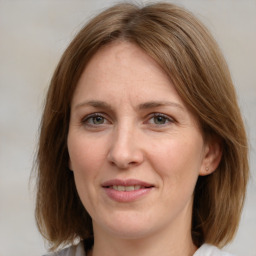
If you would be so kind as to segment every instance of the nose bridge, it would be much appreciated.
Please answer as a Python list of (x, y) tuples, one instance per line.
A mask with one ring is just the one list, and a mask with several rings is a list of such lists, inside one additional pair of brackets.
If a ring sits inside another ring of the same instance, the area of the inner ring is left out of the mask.
[(128, 120), (124, 120), (124, 121), (115, 127), (113, 134), (110, 148), (108, 157), (110, 162), (114, 164), (120, 168), (127, 168), (132, 165), (136, 165), (140, 163), (143, 159), (143, 155), (142, 151), (140, 147), (138, 129), (132, 122)]

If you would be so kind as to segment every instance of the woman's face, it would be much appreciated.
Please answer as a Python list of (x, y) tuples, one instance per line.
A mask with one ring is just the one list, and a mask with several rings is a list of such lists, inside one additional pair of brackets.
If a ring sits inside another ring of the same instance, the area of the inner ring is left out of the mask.
[(194, 187), (201, 170), (206, 168), (208, 146), (204, 144), (203, 137), (194, 117), (184, 104), (167, 76), (156, 63), (138, 47), (128, 42), (115, 42), (99, 50), (86, 67), (79, 81), (72, 100), (71, 115), (68, 138), (68, 147), (70, 158), (70, 168), (73, 172), (78, 193), (84, 206), (92, 218), (95, 234), (106, 234), (126, 238), (140, 238), (159, 233), (182, 235), (190, 234), (190, 228)]

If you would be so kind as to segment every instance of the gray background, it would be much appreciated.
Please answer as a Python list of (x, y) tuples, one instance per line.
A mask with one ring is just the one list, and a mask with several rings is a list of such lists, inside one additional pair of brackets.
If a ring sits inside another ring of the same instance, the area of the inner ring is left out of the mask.
[[(45, 93), (55, 67), (63, 51), (72, 38), (85, 22), (104, 8), (115, 2), (102, 0), (66, 1), (57, 0), (31, 1), (0, 0), (0, 256), (17, 256), (40, 255), (45, 252), (44, 243), (36, 228), (33, 214), (34, 206), (34, 191), (33, 186), (29, 186), (29, 180), (37, 139), (39, 122)], [(255, 131), (256, 121), (256, 0), (184, 0), (182, 1), (169, 1), (185, 7), (192, 11), (210, 29), (220, 45), (228, 62), (237, 91), (240, 105), (244, 116), (251, 146), (250, 152), (251, 179), (248, 189), (248, 195), (239, 230), (235, 240), (225, 249), (240, 256), (256, 256), (256, 135)], [(141, 3), (146, 1), (136, 1)]]

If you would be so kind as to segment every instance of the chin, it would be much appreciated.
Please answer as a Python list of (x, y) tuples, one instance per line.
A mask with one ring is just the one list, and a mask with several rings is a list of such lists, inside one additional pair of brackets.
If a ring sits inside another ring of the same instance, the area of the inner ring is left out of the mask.
[[(119, 219), (112, 215), (112, 219), (113, 218), (111, 222), (107, 222), (101, 223), (101, 226), (97, 225), (97, 228), (99, 231), (103, 229), (108, 233), (119, 238), (126, 239), (140, 239), (147, 236), (152, 232), (153, 232), (154, 228), (151, 224), (150, 226), (149, 223), (153, 224), (152, 221), (148, 221), (146, 217), (142, 218), (135, 218), (131, 216), (129, 216), (123, 217)], [(96, 228), (95, 226), (94, 229)]]

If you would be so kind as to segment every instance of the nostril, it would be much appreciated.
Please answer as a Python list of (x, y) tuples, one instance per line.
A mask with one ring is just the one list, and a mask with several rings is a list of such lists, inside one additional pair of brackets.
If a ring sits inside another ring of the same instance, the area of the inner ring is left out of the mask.
[(136, 165), (138, 163), (135, 161), (131, 161), (133, 162), (129, 162), (128, 165)]

